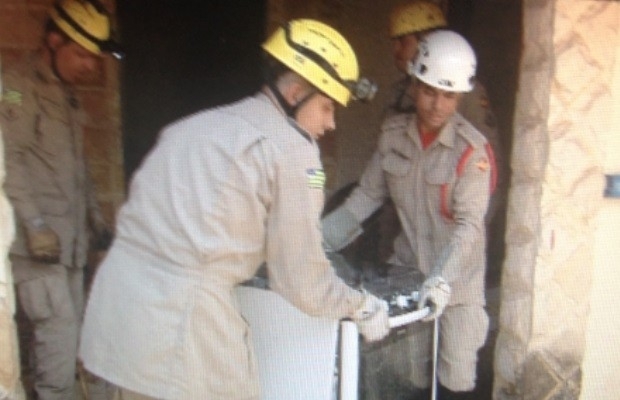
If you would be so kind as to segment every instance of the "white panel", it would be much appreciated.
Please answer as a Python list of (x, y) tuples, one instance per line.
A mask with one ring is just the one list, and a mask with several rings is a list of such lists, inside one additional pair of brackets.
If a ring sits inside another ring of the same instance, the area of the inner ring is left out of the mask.
[(238, 287), (237, 293), (242, 313), (251, 326), (254, 345), (258, 361), (262, 392), (261, 398), (267, 400), (332, 400), (335, 368), (338, 327), (338, 321), (311, 317), (296, 309), (276, 293), (266, 290), (249, 287)]

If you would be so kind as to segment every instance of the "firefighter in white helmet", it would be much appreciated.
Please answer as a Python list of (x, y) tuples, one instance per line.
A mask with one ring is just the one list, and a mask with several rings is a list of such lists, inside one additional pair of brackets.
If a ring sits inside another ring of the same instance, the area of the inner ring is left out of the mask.
[(118, 44), (111, 39), (110, 16), (98, 1), (62, 0), (52, 6), (39, 50), (28, 57), (5, 68), (3, 96), (0, 105), (0, 117), (6, 148), (6, 179), (5, 188), (16, 214), (16, 236), (10, 254), (18, 297), (25, 313), (32, 324), (35, 346), (30, 347), (34, 373), (33, 387), (38, 399), (72, 399), (74, 391), (78, 334), (83, 304), (83, 269), (87, 261), (89, 242), (105, 246), (112, 236), (97, 204), (83, 153), (83, 134), (82, 125), (85, 115), (73, 90), (76, 84), (97, 74), (103, 55), (112, 52), (120, 54)]
[[(427, 34), (435, 30), (447, 28), (447, 21), (440, 7), (431, 1), (423, 0), (414, 0), (395, 7), (390, 14), (389, 25), (389, 33), (392, 43), (394, 63), (396, 67), (403, 75), (392, 87), (387, 109), (387, 114), (403, 112), (413, 112), (415, 108), (411, 93), (411, 77), (408, 72), (417, 53), (420, 40)], [(456, 110), (487, 138), (495, 153), (498, 175), (498, 184), (502, 189), (493, 194), (486, 219), (488, 225), (505, 201), (502, 191), (505, 185), (506, 175), (504, 159), (496, 118), (485, 88), (479, 81), (475, 80), (471, 91), (465, 93)]]
[[(438, 29), (422, 38), (418, 55), (409, 72), (416, 77), (412, 93), (416, 112), (395, 114), (387, 119), (383, 125), (378, 147), (361, 178), (360, 183), (343, 205), (323, 219), (326, 244), (335, 251), (349, 244), (361, 230), (361, 223), (391, 197), (403, 229), (394, 244), (395, 254), (389, 262), (419, 270), (425, 277), (420, 292), (419, 308), (429, 304), (434, 312), (427, 320), (439, 318), (441, 336), (438, 375), (443, 393), (453, 392), (466, 393), (475, 388), (477, 352), (486, 340), (488, 318), (484, 309), (485, 243), (485, 228), (484, 219), (494, 182), (492, 151), (485, 137), (456, 111), (464, 93), (473, 89), (477, 60), (467, 41), (455, 32)], [(411, 351), (412, 364), (411, 382), (421, 390), (430, 386), (430, 366), (433, 323), (414, 324)]]
[(374, 89), (368, 81), (360, 80), (356, 56), (347, 41), (333, 28), (315, 20), (299, 19), (280, 27), (263, 45), (268, 63), (267, 81), (261, 92), (232, 104), (194, 114), (163, 129), (158, 142), (134, 176), (127, 201), (119, 212), (115, 240), (96, 275), (85, 315), (80, 352), (85, 368), (109, 381), (122, 398), (191, 399), (260, 399), (259, 384), (250, 330), (237, 308), (233, 288), (254, 276), (261, 264), (266, 263), (270, 288), (307, 314), (337, 319), (350, 318), (357, 322), (362, 335), (369, 341), (382, 339), (389, 331), (384, 301), (353, 289), (336, 276), (324, 253), (319, 219), (323, 204), (325, 178), (316, 140), (335, 127), (334, 114), (339, 105), (346, 106), (352, 97), (362, 100), (371, 97)]

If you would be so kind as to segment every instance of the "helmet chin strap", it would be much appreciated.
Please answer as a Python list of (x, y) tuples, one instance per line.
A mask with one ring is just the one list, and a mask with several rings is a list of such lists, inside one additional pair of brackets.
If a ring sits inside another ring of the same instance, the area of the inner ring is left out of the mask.
[(51, 62), (51, 68), (53, 73), (60, 81), (64, 83), (68, 83), (62, 76), (59, 71), (57, 63), (57, 54), (56, 50), (52, 48), (53, 47), (48, 44), (50, 43), (46, 43), (46, 47), (50, 54)]
[(273, 81), (269, 81), (268, 86), (281, 107), (284, 111), (291, 125), (297, 130), (305, 137), (309, 140), (311, 140), (311, 135), (304, 129), (300, 126), (298, 122), (296, 117), (299, 110), (311, 97), (317, 93), (318, 91), (312, 90), (300, 101), (294, 105), (289, 104), (277, 87)]
[(311, 90), (298, 102), (294, 105), (292, 105), (286, 100), (273, 81), (269, 81), (268, 85), (282, 109), (284, 110), (286, 115), (292, 119), (296, 119), (297, 114), (299, 110), (313, 95), (317, 94), (317, 90)]

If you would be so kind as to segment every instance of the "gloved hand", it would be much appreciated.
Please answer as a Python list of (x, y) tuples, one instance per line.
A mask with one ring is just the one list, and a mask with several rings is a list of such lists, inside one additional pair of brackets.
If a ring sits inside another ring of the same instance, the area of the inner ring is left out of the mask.
[(425, 280), (420, 290), (420, 298), (418, 301), (418, 310), (428, 306), (431, 308), (431, 313), (426, 317), (421, 320), (426, 321), (432, 321), (440, 316), (449, 302), (451, 291), (449, 284), (440, 276), (434, 276)]
[(352, 319), (357, 325), (359, 331), (367, 342), (372, 342), (380, 340), (389, 334), (388, 307), (387, 302), (369, 294), (367, 294), (361, 307), (353, 314)]
[(31, 256), (35, 261), (53, 264), (58, 263), (60, 258), (61, 250), (59, 238), (56, 233), (39, 218), (26, 224), (26, 228), (28, 248)]

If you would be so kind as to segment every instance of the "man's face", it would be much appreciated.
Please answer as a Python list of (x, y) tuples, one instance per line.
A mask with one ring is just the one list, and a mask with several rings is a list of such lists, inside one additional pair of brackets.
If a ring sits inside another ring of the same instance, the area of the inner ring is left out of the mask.
[(416, 111), (418, 118), (418, 125), (421, 130), (425, 132), (437, 132), (441, 130), (452, 115), (453, 115), (457, 108), (462, 95), (461, 93), (453, 92), (448, 92), (428, 85), (420, 81), (416, 81), (414, 89)]
[(418, 52), (418, 39), (417, 35), (412, 33), (394, 38), (392, 40), (393, 55), (396, 68), (407, 75), (408, 63), (413, 61)]
[(92, 53), (73, 41), (69, 40), (65, 40), (55, 45), (55, 55), (56, 69), (62, 80), (70, 84), (74, 84), (83, 81), (88, 80), (91, 76), (97, 72), (100, 66), (101, 57)]
[(327, 132), (335, 129), (335, 114), (336, 104), (331, 98), (319, 93), (315, 93), (301, 106), (297, 113), (296, 120), (300, 127), (306, 131), (313, 138), (317, 140)]

